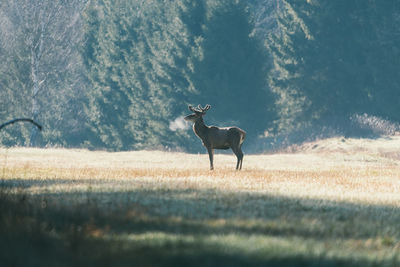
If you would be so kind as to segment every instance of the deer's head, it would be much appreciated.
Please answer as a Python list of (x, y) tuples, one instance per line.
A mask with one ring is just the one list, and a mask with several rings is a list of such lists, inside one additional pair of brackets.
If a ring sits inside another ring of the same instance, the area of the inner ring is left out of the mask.
[(184, 119), (187, 121), (194, 123), (199, 119), (200, 119), (207, 113), (205, 112), (211, 108), (211, 107), (208, 103), (203, 109), (200, 104), (196, 107), (198, 108), (195, 108), (190, 105), (188, 106), (189, 110), (193, 112), (193, 114), (191, 114), (185, 117)]

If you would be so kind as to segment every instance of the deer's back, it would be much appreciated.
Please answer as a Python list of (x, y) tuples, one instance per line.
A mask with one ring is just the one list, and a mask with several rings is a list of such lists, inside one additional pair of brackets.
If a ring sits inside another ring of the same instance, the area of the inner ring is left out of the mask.
[(208, 140), (211, 146), (218, 149), (227, 149), (233, 146), (243, 143), (245, 136), (245, 131), (237, 127), (225, 127), (223, 128), (212, 126), (209, 129)]

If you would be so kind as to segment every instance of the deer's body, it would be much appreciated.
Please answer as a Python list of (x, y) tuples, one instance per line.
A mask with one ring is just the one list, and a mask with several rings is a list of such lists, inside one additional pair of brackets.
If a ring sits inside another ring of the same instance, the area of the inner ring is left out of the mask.
[(237, 127), (226, 127), (222, 128), (213, 126), (206, 126), (204, 122), (202, 117), (205, 113), (210, 107), (208, 104), (204, 109), (199, 106), (197, 110), (189, 106), (189, 109), (195, 113), (185, 117), (185, 120), (193, 122), (193, 129), (196, 135), (201, 139), (203, 144), (208, 151), (210, 162), (210, 169), (213, 170), (213, 159), (214, 149), (227, 149), (231, 148), (237, 157), (237, 164), (236, 169), (241, 169), (242, 165), (243, 157), (243, 153), (241, 149), (241, 146), (245, 138), (246, 133), (241, 129)]

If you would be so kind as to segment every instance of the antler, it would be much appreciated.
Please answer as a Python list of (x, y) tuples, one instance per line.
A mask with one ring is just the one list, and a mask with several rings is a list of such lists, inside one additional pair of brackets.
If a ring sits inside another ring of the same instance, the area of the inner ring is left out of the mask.
[(203, 109), (199, 103), (198, 108), (200, 111), (201, 109), (201, 112), (205, 113), (205, 112), (211, 108), (211, 107), (208, 103)]
[(189, 105), (188, 107), (190, 111), (195, 112), (199, 112), (204, 114), (205, 112), (211, 108), (211, 107), (208, 103), (203, 109), (200, 104), (196, 107), (198, 108), (194, 108), (193, 106)]
[(195, 112), (202, 112), (202, 110), (198, 107), (196, 108), (190, 105), (188, 107), (190, 111)]

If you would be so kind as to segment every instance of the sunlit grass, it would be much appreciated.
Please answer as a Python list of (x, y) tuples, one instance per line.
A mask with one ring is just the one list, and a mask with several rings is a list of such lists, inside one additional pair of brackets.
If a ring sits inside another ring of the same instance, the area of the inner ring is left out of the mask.
[[(280, 264), (354, 265), (365, 266), (377, 264), (392, 266), (400, 265), (400, 165), (395, 153), (400, 147), (398, 140), (346, 140), (338, 138), (305, 145), (296, 149), (301, 152), (266, 155), (245, 155), (242, 172), (235, 171), (235, 158), (231, 155), (215, 155), (215, 171), (209, 171), (207, 155), (145, 151), (115, 153), (57, 149), (28, 149), (22, 148), (0, 149), (0, 170), (3, 204), (1, 221), (3, 240), (13, 239), (9, 233), (17, 232), (13, 247), (22, 249), (30, 242), (37, 246), (32, 257), (39, 257), (44, 252), (40, 248), (52, 251), (48, 244), (58, 243), (60, 248), (55, 252), (67, 258), (67, 262), (83, 265), (88, 262), (106, 262), (113, 259), (116, 266), (135, 261), (144, 265), (172, 265), (189, 263), (193, 265), (247, 265)], [(24, 266), (31, 261), (12, 258), (12, 252), (8, 257), (11, 263)], [(85, 260), (81, 251), (100, 250)], [(57, 258), (42, 257), (44, 261), (57, 262)], [(35, 235), (35, 231), (41, 234), (40, 238)]]

